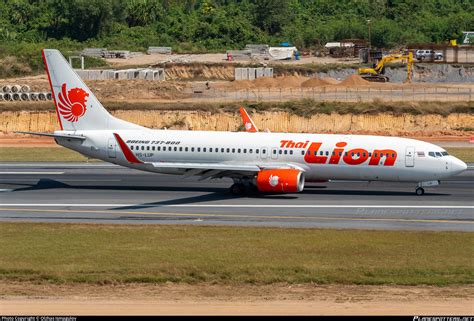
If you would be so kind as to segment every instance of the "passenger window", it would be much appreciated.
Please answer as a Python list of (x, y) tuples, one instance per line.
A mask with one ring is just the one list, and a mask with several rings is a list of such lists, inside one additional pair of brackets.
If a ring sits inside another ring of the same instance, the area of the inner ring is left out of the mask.
[(194, 147), (191, 147), (191, 152), (194, 152)]
[(374, 157), (377, 157), (377, 153), (374, 153)]
[(339, 156), (342, 156), (342, 152), (339, 152)]
[(293, 155), (293, 150), (290, 150), (290, 155)]
[(182, 152), (183, 150), (183, 148), (181, 147), (179, 147), (179, 151)]
[(133, 146), (134, 145), (130, 146), (130, 149), (133, 150), (134, 149)]
[(301, 152), (302, 157), (303, 156), (305, 155), (305, 151), (303, 149)]
[(213, 152), (213, 148), (209, 148), (209, 152)]
[(232, 153), (235, 153), (235, 148), (233, 148), (232, 151)]
[(161, 147), (159, 146), (157, 146), (157, 151), (160, 151), (161, 149)]
[(144, 146), (141, 146), (141, 150), (143, 151), (145, 149)]
[(329, 152), (327, 150), (326, 152), (326, 156), (329, 156)]
[(206, 148), (203, 148), (203, 152), (206, 152)]
[(188, 147), (185, 147), (185, 152), (188, 152)]
[(168, 147), (168, 151), (172, 151), (172, 147), (170, 147), (172, 146)]
[(224, 148), (221, 148), (221, 152), (224, 153), (225, 149), (224, 151)]
[(228, 153), (230, 153), (230, 148), (227, 148), (226, 151)]
[[(280, 155), (282, 154), (282, 150), (280, 150), (278, 151)], [(276, 153), (276, 151), (273, 152)]]
[(360, 157), (360, 152), (359, 153), (358, 151), (357, 156)]
[(348, 156), (348, 152), (345, 152), (344, 155), (347, 156)]
[(287, 155), (288, 151), (289, 150), (284, 150), (284, 154)]
[(177, 147), (174, 147), (174, 151), (177, 151)]
[(364, 158), (366, 155), (365, 151), (362, 155), (363, 155)]
[(317, 156), (317, 151), (314, 151), (314, 155)]
[(354, 156), (354, 152), (353, 153), (352, 151), (351, 156)]
[(372, 155), (372, 153), (370, 151), (368, 155), (370, 158)]
[(320, 156), (324, 155), (323, 154), (323, 151), (320, 151)]
[(154, 145), (153, 147), (152, 145), (152, 149), (154, 152), (156, 147)]
[(241, 149), (239, 148), (237, 152), (240, 153), (241, 153)]
[(243, 153), (247, 153), (247, 149), (243, 149)]
[(395, 157), (395, 154), (393, 153), (391, 154), (392, 158)]
[(253, 149), (249, 149), (249, 153), (253, 153)]
[(200, 152), (201, 148), (199, 146), (197, 149), (197, 152)]
[(259, 149), (256, 149), (255, 152), (257, 155), (259, 153)]

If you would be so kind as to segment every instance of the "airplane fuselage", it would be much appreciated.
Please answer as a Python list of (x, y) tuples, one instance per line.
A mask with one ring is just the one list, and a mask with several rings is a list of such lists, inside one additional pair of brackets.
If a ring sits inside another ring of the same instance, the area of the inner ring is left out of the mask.
[(157, 130), (145, 129), (143, 130), (101, 130), (68, 132), (87, 137), (84, 141), (70, 141), (66, 139), (56, 138), (57, 143), (77, 151), (86, 156), (128, 167), (147, 171), (174, 174), (183, 174), (181, 169), (158, 169), (131, 162), (126, 157), (114, 134), (118, 134), (129, 149), (138, 160), (145, 163), (178, 162), (260, 164), (293, 164), (305, 171), (305, 181), (346, 180), (393, 181), (416, 182), (441, 180), (459, 173), (465, 169), (464, 163), (452, 156), (448, 155), (441, 147), (425, 142), (406, 138), (360, 135), (267, 133), (195, 131)]

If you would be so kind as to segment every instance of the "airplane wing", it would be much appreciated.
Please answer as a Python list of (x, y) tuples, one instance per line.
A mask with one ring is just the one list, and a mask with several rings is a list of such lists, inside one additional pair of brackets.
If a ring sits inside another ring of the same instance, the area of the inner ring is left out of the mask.
[(150, 166), (157, 170), (174, 169), (182, 172), (183, 177), (197, 176), (201, 176), (200, 181), (207, 178), (238, 177), (245, 177), (252, 176), (263, 170), (272, 169), (295, 169), (301, 172), (306, 170), (297, 164), (289, 163), (277, 163), (279, 162), (269, 163), (266, 162), (262, 163), (222, 162), (208, 163), (184, 162), (144, 162), (136, 157), (128, 147), (118, 133), (113, 133), (125, 157), (129, 163), (141, 166)]
[(262, 164), (228, 163), (190, 163), (168, 162), (155, 162), (151, 163), (144, 163), (145, 166), (151, 166), (155, 169), (176, 169), (182, 171), (183, 179), (192, 176), (201, 176), (199, 180), (203, 180), (208, 178), (239, 177), (252, 176), (262, 170), (275, 169), (296, 169), (302, 172), (306, 171), (303, 168), (295, 164), (289, 163), (266, 163)]
[(250, 117), (246, 111), (245, 108), (241, 107), (240, 106), (240, 110), (239, 110), (244, 124), (245, 130), (245, 131), (250, 132), (257, 132), (259, 131)]

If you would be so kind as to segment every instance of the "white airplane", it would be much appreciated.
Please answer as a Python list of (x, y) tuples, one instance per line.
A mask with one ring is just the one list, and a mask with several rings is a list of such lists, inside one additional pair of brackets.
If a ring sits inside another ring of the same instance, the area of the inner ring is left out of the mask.
[(440, 180), (460, 173), (467, 169), (466, 164), (436, 145), (416, 140), (403, 138), (361, 135), (302, 134), (257, 132), (233, 132), (154, 130), (121, 120), (110, 115), (71, 67), (58, 50), (44, 49), (43, 56), (56, 107), (57, 115), (61, 130), (50, 133), (23, 133), (54, 137), (57, 144), (78, 152), (88, 157), (143, 171), (181, 175), (185, 177), (196, 175), (201, 179), (230, 177), (234, 182), (230, 189), (233, 194), (241, 194), (249, 190), (276, 193), (287, 193), (302, 192), (305, 182), (318, 182), (332, 180), (388, 181), (417, 183), (416, 195), (424, 195), (423, 187), (438, 185)]

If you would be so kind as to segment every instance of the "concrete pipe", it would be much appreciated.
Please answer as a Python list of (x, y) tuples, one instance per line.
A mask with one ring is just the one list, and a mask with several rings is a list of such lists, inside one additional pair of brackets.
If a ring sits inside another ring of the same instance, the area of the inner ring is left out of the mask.
[(45, 101), (46, 99), (46, 93), (39, 93), (38, 95), (38, 99), (42, 101)]
[(13, 96), (13, 100), (16, 101), (20, 101), (21, 99), (20, 93), (13, 93), (12, 96)]
[(10, 93), (4, 93), (4, 100), (7, 101), (12, 101), (13, 99), (12, 94)]
[(22, 85), (21, 87), (21, 91), (22, 93), (26, 93), (30, 92), (30, 86), (26, 85)]
[(13, 85), (11, 88), (11, 92), (14, 93), (19, 93), (21, 90), (21, 86), (19, 85)]
[(21, 100), (26, 101), (30, 100), (30, 94), (28, 93), (21, 93), (20, 96)]
[(51, 92), (48, 92), (46, 95), (47, 100), (51, 100), (49, 101), (53, 100), (53, 97)]
[(10, 93), (12, 88), (11, 87), (10, 85), (4, 85), (2, 88), (2, 92), (5, 93)]
[(38, 98), (38, 93), (30, 93), (30, 100), (35, 101), (36, 101), (40, 98)]

